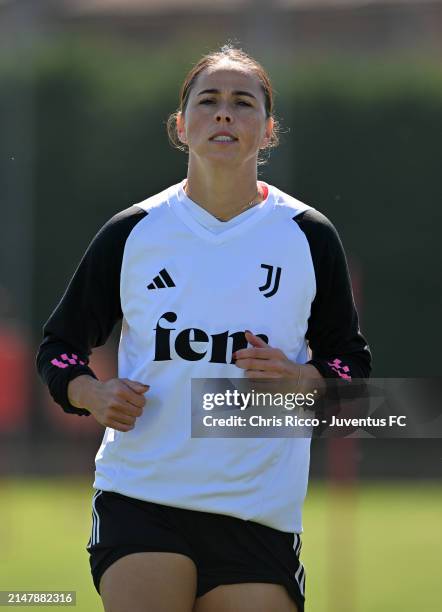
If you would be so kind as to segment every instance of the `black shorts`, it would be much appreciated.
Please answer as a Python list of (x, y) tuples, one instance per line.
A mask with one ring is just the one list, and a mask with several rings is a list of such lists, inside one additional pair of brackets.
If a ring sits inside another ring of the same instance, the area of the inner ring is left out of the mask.
[(197, 568), (197, 598), (219, 585), (252, 582), (274, 583), (283, 585), (295, 602), (300, 612), (304, 612), (305, 573), (299, 557), (302, 544), (300, 535), (281, 531), (257, 523), (219, 514), (177, 508), (139, 500), (118, 493), (97, 490), (92, 499), (92, 526), (91, 537), (86, 548), (89, 552), (91, 570), (95, 587), (98, 593), (100, 580), (105, 570), (118, 559), (128, 554), (138, 552), (172, 552), (184, 554), (193, 560)]

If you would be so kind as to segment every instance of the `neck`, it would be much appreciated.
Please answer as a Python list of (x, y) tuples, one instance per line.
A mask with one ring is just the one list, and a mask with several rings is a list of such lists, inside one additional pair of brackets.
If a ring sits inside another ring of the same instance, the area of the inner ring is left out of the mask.
[(262, 196), (258, 189), (256, 163), (251, 171), (245, 172), (243, 168), (224, 167), (199, 169), (197, 161), (190, 159), (186, 185), (186, 192), (189, 198), (220, 220), (225, 221), (230, 219), (263, 200)]

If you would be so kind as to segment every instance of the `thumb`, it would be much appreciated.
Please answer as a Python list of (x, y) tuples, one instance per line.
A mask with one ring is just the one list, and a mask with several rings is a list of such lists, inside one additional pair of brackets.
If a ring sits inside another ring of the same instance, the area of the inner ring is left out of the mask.
[(255, 347), (268, 347), (269, 345), (263, 340), (259, 337), (255, 335), (249, 330), (245, 330), (245, 336), (247, 341)]
[(127, 379), (124, 380), (124, 381), (128, 387), (129, 387), (134, 391), (139, 394), (144, 393), (150, 388), (150, 386), (140, 382)]

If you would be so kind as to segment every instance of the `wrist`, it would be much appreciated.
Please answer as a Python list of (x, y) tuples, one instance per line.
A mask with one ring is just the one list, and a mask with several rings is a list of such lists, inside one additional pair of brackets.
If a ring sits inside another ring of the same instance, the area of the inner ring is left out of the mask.
[(67, 388), (67, 394), (69, 403), (74, 407), (89, 410), (90, 400), (91, 395), (99, 382), (93, 377), (87, 374), (83, 374), (69, 381)]
[(301, 369), (301, 377), (300, 375), (301, 382), (302, 392), (307, 392), (311, 391), (315, 389), (320, 393), (325, 390), (325, 382), (324, 378), (320, 372), (311, 364), (305, 364), (299, 366)]
[(324, 380), (322, 375), (314, 365), (310, 364), (305, 364), (300, 366), (302, 370), (302, 375), (304, 378), (312, 380), (313, 379), (320, 379)]

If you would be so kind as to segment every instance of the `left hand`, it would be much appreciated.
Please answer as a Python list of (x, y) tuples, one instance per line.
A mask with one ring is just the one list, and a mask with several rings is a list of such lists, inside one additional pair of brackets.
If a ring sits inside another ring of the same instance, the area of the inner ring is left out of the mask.
[(235, 365), (240, 368), (245, 370), (245, 376), (250, 379), (291, 378), (299, 379), (301, 366), (292, 361), (285, 355), (283, 351), (277, 348), (273, 348), (257, 336), (246, 330), (245, 335), (246, 339), (253, 347), (237, 350), (232, 356), (236, 358)]

